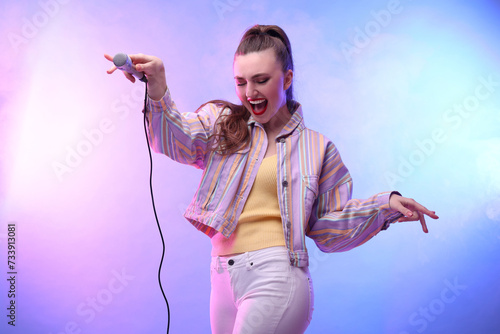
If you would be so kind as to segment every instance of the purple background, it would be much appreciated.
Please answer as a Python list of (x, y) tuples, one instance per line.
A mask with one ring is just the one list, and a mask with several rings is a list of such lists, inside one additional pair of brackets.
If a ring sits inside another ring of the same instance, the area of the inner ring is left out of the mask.
[[(162, 246), (150, 203), (148, 183), (149, 164), (141, 114), (144, 84), (131, 84), (120, 74), (106, 75), (109, 65), (102, 53), (145, 53), (161, 57), (165, 62), (168, 84), (179, 109), (190, 112), (209, 99), (222, 98), (237, 102), (232, 75), (232, 55), (244, 30), (256, 23), (281, 25), (289, 35), (295, 53), (295, 96), (303, 105), (307, 126), (328, 135), (337, 145), (354, 179), (354, 197), (365, 198), (377, 192), (395, 189), (436, 211), (441, 220), (428, 222), (430, 234), (423, 234), (418, 223), (396, 224), (361, 247), (346, 253), (323, 254), (310, 242), (309, 247), (316, 299), (313, 320), (307, 333), (492, 333), (499, 330), (500, 288), (498, 284), (500, 252), (500, 50), (498, 31), (500, 7), (497, 1), (332, 1), (326, 2), (239, 0), (191, 1), (95, 1), (44, 0), (28, 2), (2, 2), (0, 22), (0, 162), (0, 332), (5, 333), (165, 333), (167, 311), (156, 280)], [(182, 213), (198, 184), (201, 171), (174, 163), (164, 156), (154, 155), (154, 184), (157, 209), (166, 240), (166, 257), (161, 277), (171, 306), (171, 333), (209, 333), (209, 274), (210, 240), (184, 220)], [(7, 326), (7, 226), (10, 222), (17, 225), (16, 253), (16, 327)]]

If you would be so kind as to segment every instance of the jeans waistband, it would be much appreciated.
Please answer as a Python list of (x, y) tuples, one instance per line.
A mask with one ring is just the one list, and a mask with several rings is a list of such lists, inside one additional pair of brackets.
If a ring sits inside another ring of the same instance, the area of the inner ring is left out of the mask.
[(238, 268), (244, 266), (249, 267), (254, 263), (252, 262), (273, 257), (277, 259), (281, 257), (287, 261), (289, 261), (289, 257), (287, 248), (282, 246), (276, 246), (248, 252), (235, 255), (223, 256), (216, 256), (212, 257), (212, 263), (215, 267), (218, 272), (222, 269), (227, 269), (228, 265), (234, 268)]

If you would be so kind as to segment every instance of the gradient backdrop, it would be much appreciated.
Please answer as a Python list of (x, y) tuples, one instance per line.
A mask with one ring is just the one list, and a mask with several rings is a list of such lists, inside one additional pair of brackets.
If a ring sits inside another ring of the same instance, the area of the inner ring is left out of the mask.
[[(428, 222), (430, 234), (423, 234), (418, 223), (396, 224), (361, 247), (346, 253), (324, 254), (309, 243), (316, 307), (308, 333), (499, 333), (500, 327), (500, 96), (499, 1), (473, 1), (388, 0), (378, 1), (265, 1), (261, 0), (151, 1), (44, 0), (1, 3), (0, 24), (0, 162), (0, 329), (1, 333), (166, 333), (166, 307), (156, 280), (162, 248), (149, 197), (149, 164), (141, 112), (144, 87), (142, 83), (130, 84), (121, 73), (105, 74), (110, 65), (102, 53), (145, 53), (161, 57), (165, 62), (168, 84), (179, 109), (190, 112), (209, 99), (222, 98), (237, 102), (232, 75), (232, 56), (244, 30), (256, 23), (281, 25), (289, 35), (295, 56), (295, 96), (303, 105), (307, 126), (326, 134), (336, 143), (354, 179), (354, 197), (363, 199), (377, 192), (395, 189), (436, 211), (441, 219)], [(171, 306), (171, 333), (209, 333), (209, 276), (210, 240), (184, 220), (182, 213), (199, 182), (201, 172), (154, 154), (154, 186), (158, 211), (167, 244), (162, 280)], [(7, 224), (16, 224), (16, 327), (8, 326), (9, 289), (7, 261)]]

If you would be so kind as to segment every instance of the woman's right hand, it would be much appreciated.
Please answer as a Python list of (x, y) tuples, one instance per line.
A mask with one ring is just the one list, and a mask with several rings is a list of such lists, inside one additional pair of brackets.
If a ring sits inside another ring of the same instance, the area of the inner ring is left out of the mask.
[[(160, 58), (153, 56), (141, 54), (134, 54), (129, 56), (137, 71), (145, 73), (148, 80), (148, 94), (151, 99), (156, 100), (160, 100), (164, 95), (167, 88), (164, 64)], [(135, 82), (135, 77), (126, 72), (122, 72), (131, 82)], [(106, 73), (111, 74), (117, 69), (114, 64)], [(113, 57), (108, 54), (104, 54), (105, 58), (110, 61), (113, 62)]]

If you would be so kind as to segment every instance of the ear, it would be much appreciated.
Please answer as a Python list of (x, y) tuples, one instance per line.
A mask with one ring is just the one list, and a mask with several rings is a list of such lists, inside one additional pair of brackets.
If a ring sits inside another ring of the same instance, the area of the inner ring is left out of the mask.
[(293, 79), (293, 71), (290, 69), (285, 73), (284, 78), (284, 90), (286, 90), (291, 86)]

